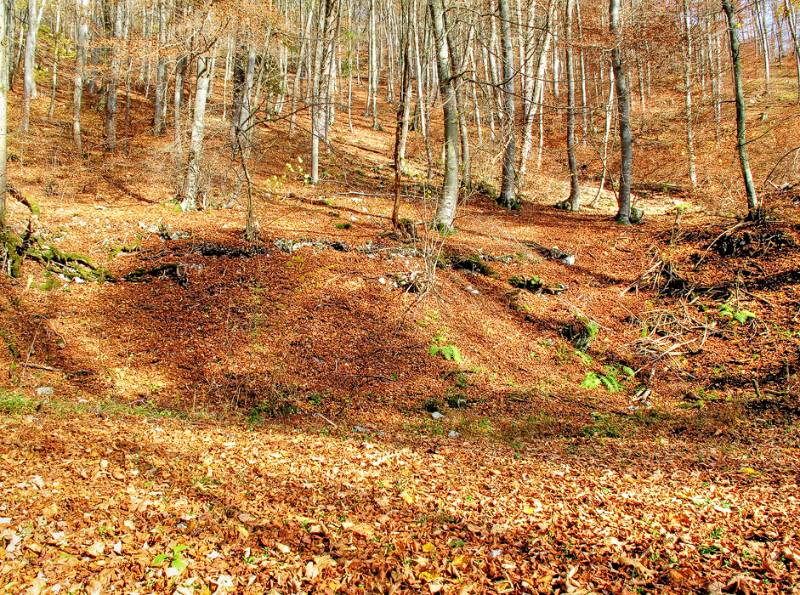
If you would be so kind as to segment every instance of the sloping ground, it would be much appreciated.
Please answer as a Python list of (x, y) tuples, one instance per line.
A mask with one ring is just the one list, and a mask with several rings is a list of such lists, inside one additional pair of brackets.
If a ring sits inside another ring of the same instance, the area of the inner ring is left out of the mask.
[[(419, 238), (405, 242), (390, 235), (389, 137), (356, 116), (357, 136), (339, 129), (321, 186), (303, 184), (303, 132), (289, 139), (282, 125), (262, 132), (253, 167), (263, 242), (251, 247), (241, 241), (244, 214), (238, 207), (182, 215), (171, 201), (176, 176), (167, 140), (149, 137), (144, 109), (134, 109), (133, 137), (115, 157), (100, 155), (97, 114), (87, 113), (89, 157), (79, 162), (69, 149), (66, 121), (46, 125), (38, 102), (39, 142), (13, 145), (12, 181), (42, 207), (37, 223), (45, 241), (88, 256), (116, 281), (80, 284), (27, 261), (18, 281), (0, 278), (0, 492), (0, 584), (5, 591), (132, 591), (369, 592), (382, 591), (673, 591), (792, 592), (800, 580), (797, 485), (798, 429), (798, 225), (790, 195), (770, 203), (783, 221), (759, 228), (693, 214), (673, 230), (674, 202), (658, 195), (641, 202), (650, 215), (643, 226), (620, 228), (609, 220), (611, 196), (583, 214), (562, 213), (549, 206), (563, 198), (563, 185), (544, 176), (531, 181), (522, 211), (507, 214), (477, 193), (459, 210), (458, 233), (446, 239), (434, 289), (423, 298), (394, 284), (426, 266), (419, 252), (440, 242), (417, 227)], [(211, 121), (208, 141), (215, 184), (233, 176), (223, 154), (224, 125)], [(411, 179), (401, 214), (413, 222), (430, 218), (423, 184)], [(562, 334), (582, 316), (598, 323), (595, 343), (579, 352)], [(518, 290), (510, 282), (514, 276), (541, 282), (545, 292)], [(12, 223), (21, 230), (28, 213), (12, 202)], [(574, 266), (552, 257), (553, 247), (576, 256)]]

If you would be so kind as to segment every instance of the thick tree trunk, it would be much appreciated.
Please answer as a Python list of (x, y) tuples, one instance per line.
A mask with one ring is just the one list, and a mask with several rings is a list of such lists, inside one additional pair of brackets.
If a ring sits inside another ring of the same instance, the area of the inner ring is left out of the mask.
[(449, 47), (444, 22), (444, 8), (442, 0), (428, 0), (428, 4), (436, 47), (436, 60), (441, 98), (443, 104), (445, 169), (443, 186), (433, 224), (443, 231), (452, 229), (458, 200), (459, 182), (459, 168), (458, 149), (459, 135), (457, 105), (452, 79)]
[(737, 145), (740, 167), (746, 192), (748, 208), (748, 218), (753, 220), (758, 218), (760, 214), (760, 205), (757, 197), (749, 163), (746, 140), (746, 115), (741, 67), (740, 48), (738, 33), (739, 24), (737, 21), (732, 0), (722, 0), (722, 8), (726, 16), (727, 22), (731, 56), (733, 68), (733, 77), (735, 97), (737, 133)]
[(630, 98), (622, 46), (622, 33), (620, 23), (620, 0), (610, 0), (609, 11), (609, 17), (610, 31), (614, 40), (614, 45), (612, 49), (612, 64), (614, 71), (619, 117), (620, 149), (621, 153), (619, 185), (619, 189), (617, 197), (618, 205), (617, 221), (624, 224), (630, 224), (631, 206), (631, 190), (633, 163), (633, 137), (630, 122)]
[(190, 146), (188, 155), (187, 172), (184, 190), (184, 196), (180, 206), (185, 211), (197, 209), (197, 198), (200, 188), (201, 161), (205, 128), (205, 116), (210, 76), (211, 57), (206, 55), (197, 58), (197, 80)]

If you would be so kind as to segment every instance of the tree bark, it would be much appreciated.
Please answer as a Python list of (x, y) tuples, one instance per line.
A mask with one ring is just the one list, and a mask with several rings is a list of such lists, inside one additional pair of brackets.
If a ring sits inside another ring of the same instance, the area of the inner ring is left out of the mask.
[(32, 99), (36, 98), (37, 94), (35, 79), (35, 58), (38, 32), (45, 4), (44, 0), (42, 0), (42, 6), (37, 6), (37, 0), (28, 0), (27, 6), (28, 16), (28, 26), (25, 44), (24, 59), (24, 66), (23, 109), (21, 125), (21, 131), (25, 134), (29, 132), (30, 116), (30, 103)]
[(77, 22), (76, 63), (74, 79), (73, 110), (73, 139), (79, 154), (83, 153), (81, 126), (81, 109), (83, 89), (83, 83), (86, 65), (87, 50), (89, 27), (88, 20), (89, 0), (77, 0), (76, 8), (77, 10)]
[(8, 72), (9, 60), (9, 38), (7, 30), (7, 4), (4, 0), (0, 0), (0, 230), (5, 229), (6, 219), (7, 162), (7, 98), (9, 82)]
[(197, 58), (197, 83), (196, 87), (194, 109), (186, 179), (183, 199), (180, 205), (183, 211), (195, 210), (197, 206), (197, 198), (199, 190), (201, 167), (201, 161), (205, 128), (205, 115), (210, 76), (210, 65), (211, 59), (207, 54)]
[(727, 21), (731, 56), (733, 68), (733, 77), (735, 97), (737, 133), (737, 147), (740, 167), (747, 198), (748, 212), (748, 219), (755, 220), (760, 216), (760, 205), (756, 193), (749, 162), (746, 140), (746, 115), (741, 67), (740, 48), (738, 33), (738, 25), (732, 0), (722, 0), (722, 8), (725, 14)]
[(686, 137), (688, 160), (688, 173), (692, 189), (695, 189), (697, 185), (696, 162), (694, 147), (694, 142), (692, 106), (692, 51), (691, 20), (689, 0), (683, 0), (683, 21), (686, 49), (685, 47), (684, 69)]
[(570, 174), (570, 194), (567, 202), (570, 211), (578, 211), (580, 207), (580, 187), (577, 161), (575, 151), (575, 79), (572, 40), (572, 21), (575, 0), (567, 0), (565, 24), (565, 36), (564, 41), (566, 48), (567, 92), (568, 96), (567, 117), (567, 149)]
[(123, 36), (124, 13), (125, 3), (121, 0), (116, 0), (114, 19), (114, 37), (113, 41), (110, 76), (107, 84), (105, 129), (106, 133), (106, 150), (114, 152), (117, 146), (117, 113), (118, 109), (117, 92), (121, 62), (121, 47)]
[(445, 169), (443, 185), (434, 220), (434, 225), (441, 230), (447, 231), (452, 229), (458, 200), (459, 182), (459, 168), (458, 149), (459, 137), (458, 118), (456, 98), (452, 80), (450, 56), (444, 21), (444, 8), (442, 0), (428, 0), (428, 4), (436, 47), (436, 61), (441, 98), (443, 107), (444, 125), (444, 137)]
[(54, 115), (56, 94), (58, 81), (59, 48), (61, 24), (61, 1), (56, 3), (56, 11), (53, 46), (53, 57), (51, 81), (51, 85), (50, 104), (48, 110), (48, 118), (52, 119)]
[(609, 9), (609, 24), (614, 43), (612, 50), (612, 64), (614, 71), (619, 117), (620, 149), (621, 153), (619, 191), (617, 196), (618, 206), (617, 221), (624, 224), (630, 224), (631, 206), (631, 190), (633, 163), (633, 137), (630, 122), (630, 99), (622, 47), (622, 32), (620, 22), (620, 0), (610, 0)]
[(500, 204), (506, 208), (517, 208), (519, 204), (516, 194), (516, 143), (514, 77), (514, 61), (509, 4), (509, 0), (499, 0), (499, 8), (502, 44), (503, 85), (504, 99), (504, 112), (505, 148), (502, 171), (501, 191), (498, 199)]

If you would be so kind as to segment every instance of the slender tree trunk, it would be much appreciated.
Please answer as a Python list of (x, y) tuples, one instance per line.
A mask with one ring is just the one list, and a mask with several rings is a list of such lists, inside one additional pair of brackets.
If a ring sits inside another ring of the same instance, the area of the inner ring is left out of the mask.
[(167, 88), (167, 66), (166, 57), (164, 53), (167, 40), (167, 13), (166, 0), (159, 0), (157, 9), (158, 11), (158, 53), (155, 90), (154, 117), (153, 132), (157, 135), (164, 134), (165, 128), (164, 116)]
[(519, 174), (520, 185), (524, 181), (527, 170), (528, 159), (533, 148), (533, 126), (536, 119), (537, 113), (541, 111), (543, 94), (545, 83), (545, 77), (548, 61), (548, 54), (551, 44), (555, 19), (555, 12), (559, 2), (555, 0), (549, 0), (547, 17), (544, 26), (542, 48), (539, 54), (537, 68), (534, 83), (530, 90), (530, 99), (528, 103), (529, 107), (526, 111)]
[[(433, 161), (433, 157), (428, 124), (428, 116), (429, 112), (426, 103), (426, 96), (424, 86), (424, 73), (421, 58), (419, 28), (418, 23), (419, 19), (415, 17), (412, 21), (412, 25), (414, 38), (414, 55), (417, 86), (417, 109), (419, 116), (421, 130), (425, 144), (427, 168), (426, 171), (426, 180), (432, 179)], [(417, 0), (412, 0), (412, 14), (417, 16)]]
[(375, 130), (381, 130), (378, 113), (377, 105), (377, 101), (379, 81), (379, 61), (377, 37), (376, 14), (376, 4), (375, 0), (370, 0), (369, 35), (369, 50), (370, 48), (368, 69), (369, 87), (367, 112), (372, 114), (372, 128)]
[(502, 43), (502, 55), (503, 75), (505, 148), (502, 171), (501, 191), (498, 199), (500, 204), (506, 208), (517, 208), (519, 204), (516, 194), (516, 137), (515, 114), (514, 63), (509, 4), (509, 0), (498, 0)]
[(312, 122), (311, 139), (312, 145), (311, 184), (319, 184), (319, 147), (320, 141), (325, 139), (326, 124), (329, 112), (328, 107), (325, 103), (325, 91), (328, 87), (330, 53), (333, 49), (333, 39), (337, 8), (338, 3), (334, 0), (320, 0), (320, 8), (321, 26), (319, 32), (318, 46), (316, 51), (313, 69), (312, 96)]
[(760, 47), (762, 55), (765, 80), (765, 92), (769, 95), (771, 86), (771, 71), (770, 64), (771, 56), (765, 12), (766, 10), (762, 2), (755, 0), (753, 7), (755, 12), (756, 22), (758, 26)]
[(0, 230), (5, 229), (6, 219), (7, 162), (7, 97), (8, 93), (9, 39), (7, 28), (7, 4), (4, 0), (0, 0)]
[(89, 26), (88, 22), (89, 0), (77, 0), (76, 6), (77, 17), (76, 62), (74, 80), (73, 109), (73, 139), (79, 154), (83, 153), (81, 129), (81, 109), (83, 89), (83, 82), (86, 65)]
[(797, 81), (797, 102), (800, 103), (800, 40), (798, 34), (798, 30), (797, 15), (794, 7), (790, 0), (784, 0), (787, 19), (787, 23), (793, 43)]
[(735, 96), (737, 132), (737, 145), (740, 167), (747, 197), (748, 211), (748, 218), (755, 221), (760, 215), (760, 204), (756, 194), (755, 187), (749, 163), (746, 140), (746, 115), (741, 67), (740, 48), (738, 33), (739, 24), (737, 21), (732, 0), (722, 0), (722, 8), (726, 16), (727, 22), (731, 56), (733, 69), (733, 77)]
[(604, 188), (607, 173), (608, 151), (608, 145), (611, 129), (613, 110), (614, 94), (615, 84), (613, 67), (609, 72), (609, 87), (608, 96), (606, 101), (604, 127), (602, 156), (601, 159), (602, 163), (601, 176), (597, 192), (591, 204), (593, 206), (597, 203)]
[(314, 2), (310, 5), (308, 18), (305, 25), (300, 47), (296, 69), (294, 77), (290, 107), (290, 117), (289, 134), (293, 135), (296, 124), (296, 114), (301, 88), (301, 77), (305, 59), (309, 51), (311, 28), (314, 11)]
[(401, 189), (401, 179), (404, 167), (405, 142), (407, 138), (410, 101), (410, 97), (412, 90), (410, 78), (410, 29), (409, 0), (401, 0), (401, 50), (402, 60), (400, 98), (396, 111), (395, 141), (394, 154), (394, 201), (391, 218), (393, 228), (397, 230), (399, 223), (399, 213)]
[(51, 119), (54, 117), (55, 103), (58, 81), (59, 48), (61, 24), (61, 3), (59, 0), (56, 5), (56, 11), (53, 46), (53, 57), (51, 81), (51, 86), (50, 103), (48, 111), (48, 118)]
[(695, 189), (697, 185), (696, 162), (694, 143), (692, 105), (692, 49), (691, 20), (689, 0), (683, 0), (683, 21), (686, 46), (684, 60), (684, 70), (686, 137), (688, 160), (688, 173), (692, 189)]
[(631, 190), (633, 163), (633, 137), (630, 122), (630, 98), (622, 46), (622, 33), (620, 23), (620, 0), (610, 0), (609, 11), (609, 24), (614, 43), (612, 50), (612, 64), (614, 72), (617, 95), (619, 118), (620, 148), (621, 152), (619, 191), (617, 196), (618, 206), (617, 221), (624, 224), (630, 224), (631, 208)]
[(23, 112), (22, 114), (21, 130), (24, 134), (28, 134), (30, 122), (30, 104), (31, 100), (37, 97), (37, 92), (35, 80), (35, 58), (38, 32), (43, 10), (45, 5), (43, 0), (40, 8), (35, 0), (28, 0), (27, 6), (28, 14), (28, 28), (25, 42), (24, 63)]
[(173, 102), (174, 138), (176, 166), (178, 172), (182, 171), (183, 165), (183, 105), (183, 93), (184, 79), (188, 64), (188, 60), (187, 56), (179, 56), (176, 62)]
[(117, 146), (117, 91), (121, 62), (121, 52), (122, 48), (125, 2), (121, 0), (116, 0), (114, 19), (114, 36), (112, 50), (111, 69), (106, 92), (106, 116), (105, 120), (106, 142), (106, 150), (114, 152)]
[(564, 43), (566, 47), (566, 60), (568, 96), (567, 119), (567, 149), (570, 174), (570, 194), (567, 202), (570, 211), (578, 211), (580, 207), (580, 187), (577, 161), (575, 153), (575, 83), (572, 41), (572, 27), (573, 13), (575, 0), (567, 0), (566, 10)]
[(438, 73), (439, 86), (443, 108), (444, 122), (444, 136), (445, 170), (443, 186), (434, 221), (436, 227), (443, 230), (452, 230), (458, 199), (459, 183), (458, 174), (459, 170), (458, 149), (459, 135), (457, 105), (451, 72), (450, 52), (446, 32), (444, 18), (444, 8), (442, 0), (428, 0), (428, 4), (436, 46), (436, 61)]

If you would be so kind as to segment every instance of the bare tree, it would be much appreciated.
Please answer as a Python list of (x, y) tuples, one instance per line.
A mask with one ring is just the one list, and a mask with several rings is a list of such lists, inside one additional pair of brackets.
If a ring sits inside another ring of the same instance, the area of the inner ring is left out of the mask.
[(35, 60), (37, 41), (37, 36), (46, 2), (42, 1), (41, 5), (37, 5), (37, 0), (28, 0), (27, 6), (28, 14), (28, 26), (25, 45), (24, 58), (24, 74), (23, 109), (21, 125), (21, 131), (26, 134), (28, 133), (30, 120), (30, 102), (37, 96), (37, 92), (35, 78)]
[(123, 0), (116, 0), (114, 8), (114, 16), (113, 39), (110, 75), (107, 83), (106, 98), (106, 116), (105, 120), (106, 138), (106, 150), (115, 152), (117, 145), (117, 89), (119, 81), (123, 35), (124, 16), (125, 4)]
[(722, 0), (722, 8), (727, 20), (728, 31), (732, 64), (736, 111), (737, 137), (737, 148), (741, 171), (746, 193), (748, 208), (748, 218), (752, 220), (758, 219), (761, 213), (761, 207), (756, 193), (748, 158), (746, 135), (746, 117), (741, 67), (740, 46), (738, 31), (740, 26), (736, 17), (733, 0)]
[(73, 140), (80, 155), (83, 151), (81, 129), (81, 110), (84, 78), (86, 65), (89, 28), (88, 18), (89, 0), (76, 0), (77, 39), (76, 44), (76, 62), (74, 80), (73, 109)]
[(503, 75), (505, 147), (502, 172), (502, 179), (499, 203), (506, 208), (516, 208), (520, 205), (516, 195), (516, 137), (515, 114), (514, 63), (509, 4), (509, 0), (498, 0), (501, 25)]
[(180, 206), (185, 211), (197, 209), (197, 198), (200, 188), (201, 163), (205, 126), (205, 118), (211, 67), (211, 56), (206, 54), (197, 58), (197, 79), (191, 137), (187, 163), (187, 171), (184, 189), (184, 195)]
[(7, 161), (7, 104), (8, 86), (9, 42), (7, 27), (7, 4), (4, 0), (0, 0), (0, 230), (4, 229), (6, 222)]
[(692, 121), (693, 117), (692, 110), (692, 47), (691, 24), (690, 5), (689, 0), (683, 0), (683, 21), (685, 41), (684, 72), (684, 87), (685, 107), (686, 129), (686, 139), (688, 159), (689, 178), (693, 190), (697, 185), (696, 160), (694, 146), (694, 137)]
[(444, 139), (445, 169), (443, 186), (434, 221), (435, 226), (443, 230), (452, 230), (458, 200), (459, 184), (459, 163), (458, 152), (459, 132), (456, 96), (452, 81), (450, 51), (444, 21), (444, 6), (442, 0), (428, 0), (428, 4), (436, 48), (436, 62), (444, 119)]
[(620, 0), (610, 0), (609, 9), (609, 26), (614, 42), (612, 49), (612, 66), (614, 71), (619, 117), (620, 149), (621, 153), (619, 187), (617, 198), (618, 206), (617, 221), (624, 224), (631, 224), (631, 191), (633, 160), (633, 137), (630, 122), (630, 100), (622, 44), (623, 40), (620, 19)]
[(566, 62), (568, 95), (567, 118), (567, 149), (570, 174), (570, 195), (564, 206), (572, 211), (578, 211), (580, 207), (580, 187), (577, 161), (575, 151), (575, 79), (572, 40), (572, 31), (573, 15), (575, 0), (567, 0), (566, 7), (565, 30)]

